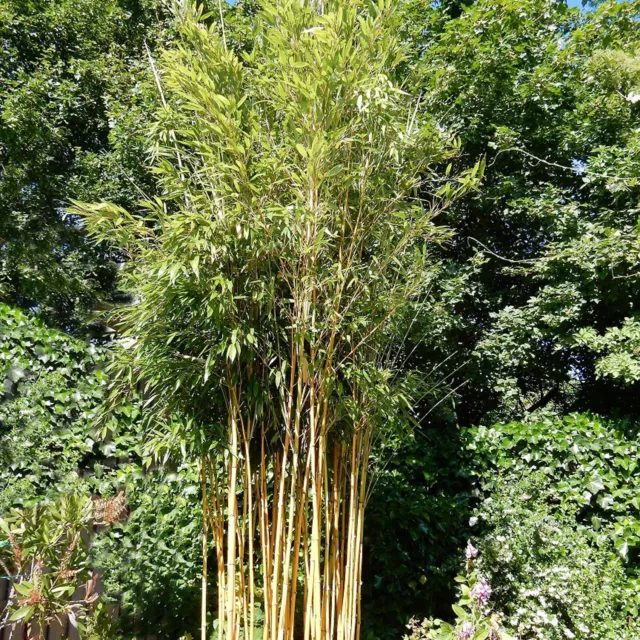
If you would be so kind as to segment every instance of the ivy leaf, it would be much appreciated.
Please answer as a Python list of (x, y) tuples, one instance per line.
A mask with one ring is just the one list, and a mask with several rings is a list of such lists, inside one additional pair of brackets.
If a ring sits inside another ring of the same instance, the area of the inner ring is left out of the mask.
[(605, 486), (603, 482), (600, 478), (596, 478), (587, 484), (587, 488), (591, 493), (591, 494), (595, 495), (599, 492), (604, 490)]

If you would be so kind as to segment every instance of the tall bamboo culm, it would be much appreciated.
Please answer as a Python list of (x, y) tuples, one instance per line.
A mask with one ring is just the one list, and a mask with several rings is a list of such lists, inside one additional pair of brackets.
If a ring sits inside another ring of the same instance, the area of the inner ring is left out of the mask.
[[(292, 639), (295, 632), (308, 639), (325, 638), (352, 639), (358, 637), (360, 625), (359, 599), (362, 563), (362, 541), (367, 490), (367, 474), (372, 438), (372, 426), (364, 417), (347, 439), (333, 438), (323, 408), (328, 402), (320, 393), (312, 401), (320, 407), (308, 406), (308, 414), (315, 424), (306, 424), (292, 415), (283, 440), (272, 445), (262, 429), (258, 434), (249, 420), (229, 420), (230, 437), (233, 445), (227, 457), (228, 486), (220, 485), (213, 469), (215, 464), (209, 464), (207, 491), (213, 508), (208, 511), (208, 529), (212, 531), (218, 553), (218, 638), (255, 638), (257, 606), (263, 616), (262, 635), (271, 640)], [(297, 387), (310, 400), (315, 395), (312, 384), (306, 383)], [(237, 396), (231, 394), (230, 415), (239, 415), (239, 406), (232, 406)], [(257, 439), (259, 443), (259, 455), (249, 455)], [(292, 377), (302, 379), (302, 372), (296, 368)], [(242, 499), (227, 498), (240, 492)], [(298, 416), (306, 412), (298, 407)], [(256, 576), (256, 561), (260, 569)]]

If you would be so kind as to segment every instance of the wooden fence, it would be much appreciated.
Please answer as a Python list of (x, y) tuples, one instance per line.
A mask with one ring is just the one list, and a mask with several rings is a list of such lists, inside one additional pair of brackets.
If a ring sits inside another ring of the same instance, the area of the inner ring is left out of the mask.
[[(60, 621), (55, 623), (46, 629), (44, 636), (45, 640), (82, 640), (75, 622), (65, 617)], [(20, 623), (2, 626), (2, 622), (0, 620), (0, 640), (28, 640), (27, 635), (27, 630), (24, 625)], [(5, 607), (9, 596), (10, 582), (4, 579), (0, 581), (0, 617)], [(73, 597), (73, 600), (83, 600), (86, 590), (86, 585), (79, 587)], [(111, 614), (116, 617), (119, 615), (119, 606), (114, 604)], [(145, 636), (135, 640), (157, 640), (157, 636)], [(96, 586), (99, 591), (99, 584)]]
[[(45, 631), (45, 640), (62, 640), (62, 638), (69, 638), (69, 640), (81, 640), (76, 626), (70, 620), (66, 619), (61, 622), (57, 622)], [(25, 625), (21, 623), (3, 625), (0, 621), (0, 640), (24, 640), (27, 638)], [(8, 599), (11, 582), (8, 580), (4, 579), (0, 581), (0, 615), (2, 615)], [(80, 599), (82, 592), (80, 588), (74, 596), (74, 599)]]

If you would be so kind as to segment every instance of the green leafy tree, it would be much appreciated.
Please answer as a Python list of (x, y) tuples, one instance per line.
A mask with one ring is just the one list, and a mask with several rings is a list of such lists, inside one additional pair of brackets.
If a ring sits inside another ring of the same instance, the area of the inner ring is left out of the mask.
[[(91, 201), (103, 198), (130, 207), (145, 193), (152, 197), (156, 188), (147, 167), (146, 131), (158, 98), (149, 57), (158, 49), (176, 37), (166, 4), (160, 0), (36, 0), (32, 1), (2, 0), (0, 7), (0, 38), (4, 44), (0, 71), (0, 301), (36, 311), (51, 324), (85, 334), (87, 314), (96, 307), (123, 302), (114, 287), (118, 266), (123, 258), (108, 242), (96, 247), (87, 241), (85, 229), (77, 217), (66, 215), (64, 209), (72, 198)], [(227, 21), (229, 46), (239, 50), (251, 46), (250, 16), (255, 12), (254, 0), (243, 0), (232, 7), (225, 2), (221, 8)], [(218, 14), (217, 1), (212, 4)]]
[[(447, 311), (433, 347), (442, 351), (458, 349), (461, 367), (452, 380), (452, 386), (468, 381), (458, 394), (457, 418), (465, 424), (526, 415), (544, 408), (560, 411), (573, 408), (612, 412), (622, 404), (629, 411), (634, 411), (636, 350), (633, 336), (638, 298), (637, 162), (638, 2), (600, 2), (594, 10), (582, 13), (557, 0), (476, 2), (453, 20), (434, 18), (431, 6), (421, 5), (427, 29), (423, 34), (412, 33), (411, 40), (419, 57), (415, 63), (422, 74), (423, 105), (460, 134), (463, 153), (472, 160), (486, 154), (489, 169), (483, 192), (465, 198), (445, 212), (445, 220), (457, 234), (443, 255), (442, 300)], [(421, 3), (410, 3), (409, 19), (414, 23)]]
[(108, 195), (124, 204), (139, 196), (130, 180), (143, 186), (149, 182), (139, 163), (132, 165), (129, 159), (141, 156), (136, 115), (143, 113), (151, 74), (141, 63), (145, 38), (153, 45), (162, 35), (162, 4), (147, 0), (97, 2), (93, 0), (54, 2), (47, 0), (28, 2), (4, 0), (0, 4), (0, 37), (3, 43), (3, 56), (0, 65), (0, 172), (0, 298), (3, 302), (38, 310), (46, 320), (63, 327), (77, 329), (85, 314), (101, 297), (110, 300), (118, 258), (107, 246), (95, 247), (86, 242), (84, 231), (78, 220), (64, 216), (64, 207), (71, 197), (85, 194)]

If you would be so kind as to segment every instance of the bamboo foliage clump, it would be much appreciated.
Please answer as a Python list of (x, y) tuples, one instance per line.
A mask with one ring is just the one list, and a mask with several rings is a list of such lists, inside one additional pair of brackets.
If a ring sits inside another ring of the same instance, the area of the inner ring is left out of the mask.
[(335, 0), (320, 7), (295, 0), (266, 5), (257, 20), (256, 49), (241, 60), (226, 48), (223, 30), (202, 24), (208, 18), (189, 4), (178, 7), (182, 45), (166, 54), (156, 73), (163, 104), (151, 133), (153, 164), (162, 196), (147, 200), (136, 215), (109, 204), (77, 206), (95, 237), (117, 242), (128, 254), (124, 285), (137, 297), (134, 305), (117, 312), (122, 334), (113, 368), (115, 397), (133, 384), (142, 389), (151, 426), (150, 455), (165, 457), (177, 449), (198, 456), (203, 494), (203, 639), (205, 632), (208, 548), (215, 548), (218, 638), (255, 640), (258, 628), (268, 640), (352, 640), (359, 637), (364, 510), (371, 487), (370, 456), (374, 441), (409, 421), (420, 377), (401, 373), (398, 363), (413, 321), (427, 300), (433, 270), (429, 246), (447, 237), (433, 218), (454, 197), (475, 184), (481, 168), (455, 178), (434, 172), (457, 148), (397, 84), (396, 73), (404, 52), (395, 35), (394, 1)]

